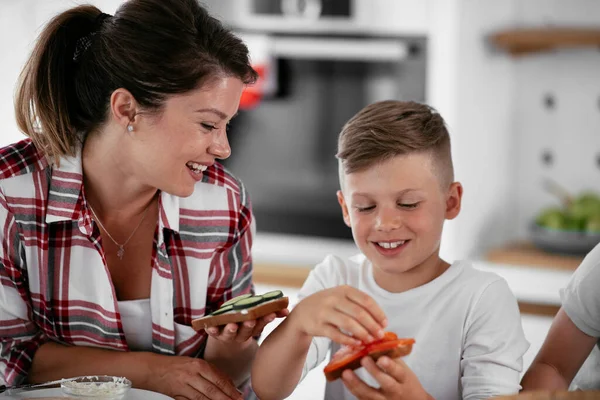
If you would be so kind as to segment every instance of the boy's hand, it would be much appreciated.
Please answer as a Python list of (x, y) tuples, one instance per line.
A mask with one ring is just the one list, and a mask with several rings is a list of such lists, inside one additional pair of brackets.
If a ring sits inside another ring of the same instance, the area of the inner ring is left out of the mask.
[(320, 291), (302, 300), (293, 310), (289, 319), (290, 323), (294, 323), (298, 331), (310, 336), (325, 336), (340, 344), (347, 345), (358, 345), (362, 342), (371, 342), (376, 339), (383, 337), (384, 331), (387, 321), (384, 313), (375, 301), (365, 293), (355, 288), (344, 285)]
[(364, 357), (361, 361), (361, 365), (380, 383), (380, 388), (376, 389), (363, 382), (353, 371), (349, 370), (344, 371), (342, 375), (342, 380), (349, 391), (360, 400), (433, 400), (433, 398), (426, 392), (413, 372), (401, 359), (393, 360), (388, 357), (383, 356), (375, 363), (371, 357)]
[(218, 340), (225, 342), (230, 342), (245, 343), (249, 338), (259, 336), (262, 332), (265, 326), (277, 318), (281, 318), (285, 317), (290, 313), (286, 308), (276, 313), (272, 313), (256, 320), (251, 320), (240, 323), (231, 323), (224, 326), (216, 327), (211, 327), (206, 329), (207, 334)]

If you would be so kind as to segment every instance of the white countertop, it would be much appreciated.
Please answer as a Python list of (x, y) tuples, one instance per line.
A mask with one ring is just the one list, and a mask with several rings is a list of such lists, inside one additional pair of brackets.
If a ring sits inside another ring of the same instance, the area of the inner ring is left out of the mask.
[[(259, 232), (256, 236), (253, 247), (253, 255), (255, 263), (275, 263), (283, 266), (311, 268), (320, 262), (328, 254), (335, 254), (342, 257), (348, 257), (359, 252), (353, 241), (334, 239), (263, 233)], [(497, 273), (505, 279), (519, 301), (537, 304), (560, 306), (559, 290), (567, 285), (573, 271), (538, 268), (526, 265), (518, 266), (499, 264), (481, 260), (473, 260), (476, 267), (480, 269)]]

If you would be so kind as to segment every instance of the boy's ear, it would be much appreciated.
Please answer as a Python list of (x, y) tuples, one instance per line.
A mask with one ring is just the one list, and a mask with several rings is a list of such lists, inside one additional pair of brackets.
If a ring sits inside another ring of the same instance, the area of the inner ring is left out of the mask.
[(447, 197), (446, 202), (446, 208), (445, 219), (451, 220), (458, 216), (461, 208), (461, 204), (463, 192), (463, 186), (458, 182), (453, 182), (450, 186)]
[(345, 224), (349, 227), (351, 227), (349, 214), (348, 209), (348, 207), (345, 201), (343, 193), (341, 190), (338, 190), (336, 194), (337, 194), (338, 203), (340, 204)]

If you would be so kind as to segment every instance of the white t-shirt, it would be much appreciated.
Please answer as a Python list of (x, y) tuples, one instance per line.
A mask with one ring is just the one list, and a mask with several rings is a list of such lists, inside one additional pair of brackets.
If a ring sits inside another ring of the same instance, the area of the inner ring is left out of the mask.
[[(361, 255), (346, 260), (330, 255), (312, 271), (299, 294), (299, 300), (318, 291), (340, 285), (350, 285), (367, 293), (380, 305), (389, 320), (387, 330), (396, 333), (399, 337), (412, 338), (416, 340), (412, 353), (403, 359), (416, 375), (427, 392), (438, 400), (479, 399), (518, 392), (523, 356), (529, 346), (523, 332), (517, 301), (505, 281), (495, 274), (477, 270), (469, 262), (455, 262), (440, 276), (427, 284), (402, 293), (390, 293), (378, 286), (373, 277), (371, 264)], [(325, 337), (313, 338), (302, 376), (322, 362), (329, 351), (336, 352), (340, 346)], [(341, 380), (327, 383), (325, 399), (345, 400), (356, 399), (345, 387)], [(365, 382), (377, 388), (377, 382), (362, 368), (355, 371)]]
[[(561, 291), (562, 307), (574, 324), (583, 332), (595, 338), (600, 338), (600, 243), (586, 256), (581, 264), (574, 273), (566, 288)], [(572, 382), (570, 390), (580, 389), (585, 390), (600, 389), (600, 340), (592, 351)]]

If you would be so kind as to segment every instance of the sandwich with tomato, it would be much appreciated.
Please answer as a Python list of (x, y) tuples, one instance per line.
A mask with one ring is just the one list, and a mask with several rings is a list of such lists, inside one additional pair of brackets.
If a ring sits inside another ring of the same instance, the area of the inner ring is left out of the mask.
[(364, 343), (358, 346), (344, 346), (333, 355), (330, 361), (323, 370), (328, 381), (333, 381), (341, 377), (343, 371), (348, 369), (353, 370), (361, 367), (361, 361), (364, 357), (369, 356), (376, 362), (380, 357), (385, 356), (392, 358), (392, 359), (405, 356), (411, 353), (415, 340), (411, 338), (398, 338), (396, 334), (392, 332), (385, 332), (384, 337), (369, 343)]

